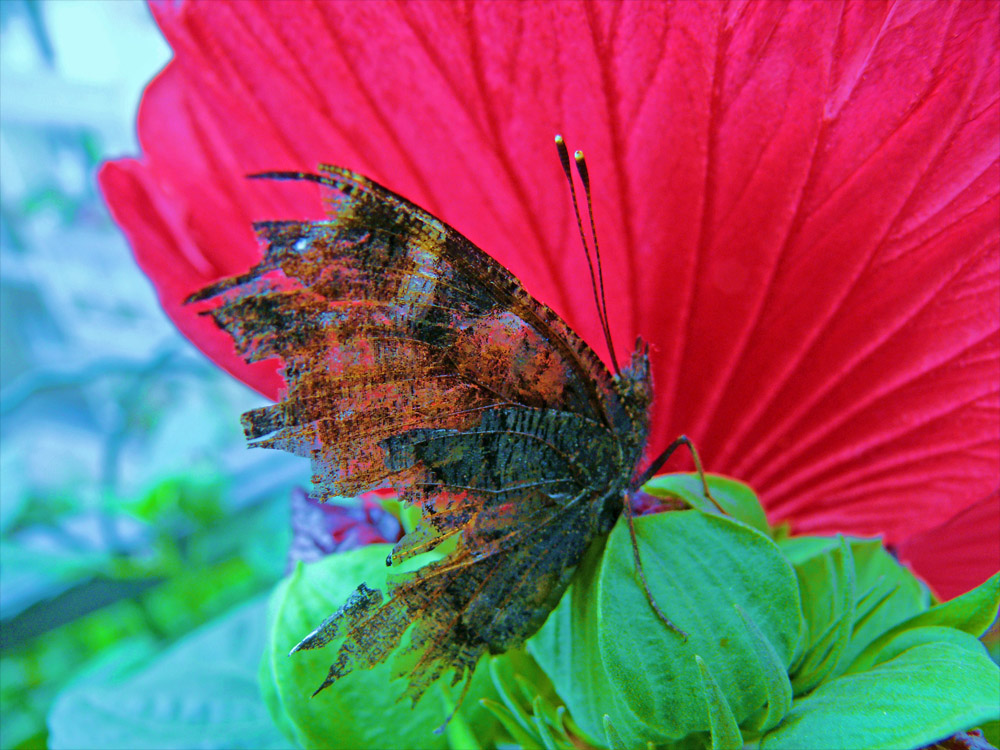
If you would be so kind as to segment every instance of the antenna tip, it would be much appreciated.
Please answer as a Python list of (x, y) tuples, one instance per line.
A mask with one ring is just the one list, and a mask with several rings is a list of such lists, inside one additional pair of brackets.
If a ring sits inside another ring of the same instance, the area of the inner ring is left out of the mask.
[(589, 173), (583, 152), (578, 150), (574, 155), (578, 172), (584, 184), (588, 197), (588, 206), (590, 201), (589, 194)]
[(562, 136), (558, 134), (555, 137), (555, 143), (562, 167), (567, 177), (570, 181), (570, 185), (572, 186), (572, 180), (570, 170), (569, 154), (564, 140)]

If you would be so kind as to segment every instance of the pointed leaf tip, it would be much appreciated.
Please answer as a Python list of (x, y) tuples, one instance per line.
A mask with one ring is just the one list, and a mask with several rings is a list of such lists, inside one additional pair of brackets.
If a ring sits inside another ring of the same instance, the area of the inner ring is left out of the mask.
[(763, 713), (754, 728), (759, 732), (764, 733), (777, 726), (790, 709), (793, 697), (793, 691), (786, 667), (778, 655), (773, 646), (753, 620), (737, 603), (733, 605), (743, 621), (755, 650), (760, 664), (760, 673), (766, 689), (767, 700)]
[(613, 725), (609, 714), (603, 714), (603, 723), (608, 747), (612, 750), (628, 750), (621, 736)]
[(743, 744), (743, 738), (729, 703), (704, 660), (697, 653), (694, 658), (697, 664), (705, 697), (708, 716), (712, 750), (739, 750)]

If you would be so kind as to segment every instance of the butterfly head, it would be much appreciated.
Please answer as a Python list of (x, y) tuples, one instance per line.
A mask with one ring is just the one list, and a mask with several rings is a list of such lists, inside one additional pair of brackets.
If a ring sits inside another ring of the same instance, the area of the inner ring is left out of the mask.
[(649, 427), (649, 411), (653, 396), (650, 374), (649, 347), (640, 337), (636, 341), (636, 347), (632, 354), (630, 363), (615, 377), (618, 393), (628, 422), (627, 426), (631, 433), (636, 436), (640, 452), (644, 446)]

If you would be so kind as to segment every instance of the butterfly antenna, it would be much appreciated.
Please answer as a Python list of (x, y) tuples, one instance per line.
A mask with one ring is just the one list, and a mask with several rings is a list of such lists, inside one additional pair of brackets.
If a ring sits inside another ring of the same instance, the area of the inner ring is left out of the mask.
[[(603, 292), (603, 280), (601, 280), (601, 289), (599, 293), (597, 276), (584, 230), (571, 169), (568, 150), (564, 140), (561, 135), (555, 135), (555, 141), (561, 164), (570, 188), (573, 207), (577, 222), (579, 234), (584, 248), (598, 314), (615, 373), (619, 376), (620, 372), (611, 338), (605, 310), (602, 306)], [(580, 177), (583, 178), (589, 206), (590, 202), (589, 175), (585, 180), (583, 176), (587, 173), (585, 163)], [(582, 157), (582, 152), (576, 152), (578, 168)], [(597, 254), (598, 268), (600, 265), (600, 258)], [(591, 213), (591, 221), (593, 230), (593, 219)]]
[(611, 353), (612, 361), (617, 363), (617, 358), (613, 347), (608, 320), (602, 265), (597, 236), (593, 210), (593, 205), (589, 174), (584, 155), (582, 151), (578, 150), (573, 154), (585, 193), (597, 267), (597, 276), (600, 289), (600, 298), (599, 305), (603, 312), (603, 319), (607, 344)]

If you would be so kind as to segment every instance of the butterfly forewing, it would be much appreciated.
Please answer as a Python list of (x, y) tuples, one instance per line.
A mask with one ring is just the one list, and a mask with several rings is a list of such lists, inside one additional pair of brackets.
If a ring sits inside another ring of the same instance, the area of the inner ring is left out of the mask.
[(328, 222), (267, 222), (256, 225), (266, 253), (262, 262), (246, 274), (216, 284), (193, 296), (192, 301), (212, 300), (208, 313), (231, 335), (246, 360), (282, 357), (288, 392), (283, 402), (246, 413), (242, 420), (251, 445), (285, 450), (311, 459), (318, 496), (351, 495), (386, 486), (394, 487), (403, 501), (421, 506), (422, 520), (394, 549), (389, 562), (399, 562), (457, 535), (457, 544), (447, 556), (410, 574), (390, 579), (388, 602), (362, 585), (345, 605), (300, 645), (308, 649), (344, 637), (324, 686), (358, 666), (372, 666), (386, 658), (412, 622), (411, 657), (402, 660), (414, 701), (444, 672), (454, 668), (456, 682), (486, 651), (501, 652), (535, 633), (558, 600), (593, 536), (611, 528), (644, 445), (649, 394), (645, 354), (640, 351), (620, 377), (613, 377), (584, 342), (553, 312), (529, 296), (510, 273), (454, 230), (402, 198), (363, 177), (335, 167), (323, 167), (323, 176), (276, 174), (271, 177), (310, 179), (330, 187)]

